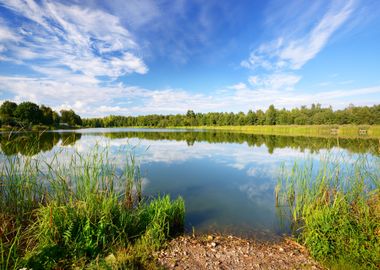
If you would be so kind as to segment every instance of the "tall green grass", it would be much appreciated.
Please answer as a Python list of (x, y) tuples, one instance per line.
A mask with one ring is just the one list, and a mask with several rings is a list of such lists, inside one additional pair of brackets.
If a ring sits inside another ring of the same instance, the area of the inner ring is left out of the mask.
[(60, 153), (50, 158), (31, 157), (18, 155), (9, 157), (2, 156), (4, 160), (0, 163), (0, 205), (1, 209), (0, 220), (0, 269), (19, 269), (23, 267), (35, 269), (106, 268), (143, 268), (152, 263), (151, 254), (163, 245), (167, 239), (183, 231), (184, 221), (184, 201), (180, 198), (172, 201), (169, 196), (154, 198), (142, 198), (142, 180), (139, 167), (133, 154), (127, 152), (127, 161), (124, 170), (117, 169), (109, 158), (107, 149), (96, 148), (89, 153)]
[(380, 267), (380, 162), (379, 158), (360, 157), (355, 160), (343, 160), (343, 157), (333, 158), (331, 154), (317, 164), (311, 161), (301, 164), (295, 164), (291, 170), (286, 172), (279, 181), (276, 190), (277, 204), (286, 208), (282, 208), (291, 219), (292, 228), (298, 240), (307, 247), (312, 256), (329, 267), (339, 269), (376, 269)]

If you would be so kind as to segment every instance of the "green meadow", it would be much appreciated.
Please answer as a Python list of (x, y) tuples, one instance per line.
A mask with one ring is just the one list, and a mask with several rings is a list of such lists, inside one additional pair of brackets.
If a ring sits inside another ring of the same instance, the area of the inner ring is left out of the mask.
[(232, 131), (236, 132), (253, 134), (274, 135), (297, 136), (326, 137), (341, 137), (370, 138), (380, 138), (380, 125), (253, 125), (251, 126), (207, 126), (183, 127), (181, 128), (198, 129), (206, 129), (217, 130)]

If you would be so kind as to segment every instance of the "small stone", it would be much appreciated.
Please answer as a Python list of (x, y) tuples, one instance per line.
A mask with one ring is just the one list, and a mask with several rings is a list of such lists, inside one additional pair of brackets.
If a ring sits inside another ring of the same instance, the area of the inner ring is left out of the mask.
[(217, 245), (217, 243), (216, 242), (212, 242), (211, 245), (211, 247), (215, 248)]
[(284, 250), (281, 246), (279, 249), (280, 252), (284, 252)]
[(207, 240), (207, 241), (211, 241), (215, 238), (211, 235), (208, 235)]

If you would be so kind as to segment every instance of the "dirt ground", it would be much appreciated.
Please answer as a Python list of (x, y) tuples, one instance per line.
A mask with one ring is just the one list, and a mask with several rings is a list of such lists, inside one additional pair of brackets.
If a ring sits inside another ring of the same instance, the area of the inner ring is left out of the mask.
[(275, 242), (262, 242), (239, 238), (232, 236), (205, 235), (197, 237), (183, 236), (173, 239), (166, 248), (157, 253), (158, 260), (166, 269), (267, 269), (323, 269), (320, 265), (313, 260), (308, 254), (305, 248), (290, 239), (285, 239)]

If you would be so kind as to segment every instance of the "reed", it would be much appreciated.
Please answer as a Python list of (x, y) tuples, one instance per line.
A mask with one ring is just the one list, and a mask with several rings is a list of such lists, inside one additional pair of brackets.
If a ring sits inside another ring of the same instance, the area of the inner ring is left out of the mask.
[[(183, 231), (184, 213), (184, 202), (181, 197), (173, 201), (167, 196), (152, 198), (143, 198), (142, 193), (142, 182), (139, 167), (133, 154), (129, 152), (126, 166), (120, 171), (109, 158), (107, 149), (96, 147), (89, 153), (60, 153), (48, 159), (37, 156), (32, 157), (19, 155), (6, 158), (0, 163), (0, 205), (1, 209), (0, 246), (0, 269), (19, 269), (23, 267), (38, 269), (86, 268), (95, 265), (106, 268), (115, 267), (137, 268), (152, 263), (151, 254), (163, 245), (167, 239)], [(115, 263), (105, 259), (111, 255), (117, 258)]]
[(329, 154), (317, 164), (311, 161), (300, 164), (296, 163), (290, 171), (285, 172), (278, 182), (277, 186), (279, 202), (286, 215), (290, 217), (293, 231), (297, 240), (308, 248), (312, 256), (329, 267), (339, 269), (377, 269), (380, 265), (380, 160), (377, 156), (371, 158), (363, 156), (359, 157), (355, 160), (343, 160), (342, 156), (336, 157)]

